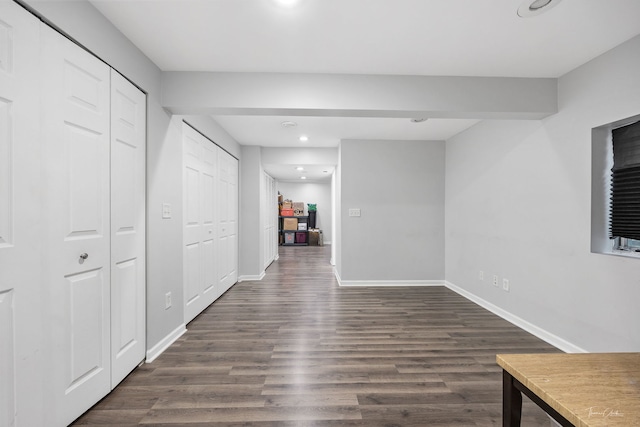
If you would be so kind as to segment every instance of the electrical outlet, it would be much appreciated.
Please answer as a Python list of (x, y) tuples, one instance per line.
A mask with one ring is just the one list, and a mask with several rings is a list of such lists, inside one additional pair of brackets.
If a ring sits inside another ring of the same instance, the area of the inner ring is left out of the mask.
[(502, 287), (503, 285), (503, 290), (509, 292), (510, 288), (510, 284), (508, 279), (504, 278), (503, 279), (502, 283), (503, 281)]
[(481, 271), (479, 271), (479, 273), (478, 277), (480, 281), (483, 281), (484, 279), (484, 273), (481, 269)]
[(497, 287), (498, 285), (498, 277), (497, 275), (493, 275), (493, 285)]
[(361, 210), (358, 208), (350, 208), (348, 211), (348, 216), (351, 217), (360, 217), (361, 215)]
[(172, 305), (172, 297), (171, 292), (169, 292), (165, 294), (165, 309), (169, 309)]

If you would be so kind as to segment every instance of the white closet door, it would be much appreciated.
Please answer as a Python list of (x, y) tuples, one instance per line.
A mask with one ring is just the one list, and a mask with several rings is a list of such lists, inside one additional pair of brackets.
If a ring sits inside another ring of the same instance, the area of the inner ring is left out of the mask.
[(45, 425), (40, 405), (42, 401), (42, 350), (41, 243), (42, 239), (40, 223), (41, 214), (39, 118), (39, 88), (37, 82), (39, 74), (39, 23), (34, 17), (13, 2), (0, 2), (0, 426), (26, 426)]
[(216, 146), (188, 125), (183, 123), (183, 155), (184, 173), (183, 178), (184, 188), (184, 229), (183, 233), (184, 245), (183, 257), (184, 261), (185, 324), (194, 318), (216, 299), (221, 293), (217, 287), (216, 274), (217, 262), (216, 258), (215, 217), (217, 150)]
[(146, 125), (146, 97), (142, 92), (115, 71), (111, 70), (111, 286), (111, 388), (113, 388), (145, 358), (145, 303), (145, 157)]
[(261, 193), (263, 198), (262, 214), (262, 218), (264, 230), (263, 240), (264, 244), (264, 268), (267, 268), (275, 258), (276, 250), (277, 228), (277, 198), (275, 188), (275, 182), (273, 178), (267, 174), (263, 172), (263, 189)]
[(48, 312), (46, 326), (50, 379), (46, 385), (50, 395), (47, 415), (50, 425), (67, 425), (110, 391), (110, 220), (109, 165), (110, 143), (110, 72), (109, 67), (43, 24), (42, 67), (43, 144), (45, 205), (44, 210), (48, 231), (45, 237), (45, 283)]
[(219, 214), (218, 237), (219, 282), (222, 292), (228, 290), (231, 286), (237, 282), (238, 254), (238, 160), (220, 149), (219, 156), (219, 179), (218, 186), (219, 196), (218, 210)]

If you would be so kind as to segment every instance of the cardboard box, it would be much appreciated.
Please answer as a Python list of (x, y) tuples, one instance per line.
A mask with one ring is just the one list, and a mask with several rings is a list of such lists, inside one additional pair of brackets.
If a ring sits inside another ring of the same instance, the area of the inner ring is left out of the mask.
[(308, 232), (309, 245), (316, 246), (319, 244), (319, 230), (315, 229), (313, 229)]
[(292, 207), (294, 211), (294, 215), (299, 216), (303, 216), (304, 214), (304, 203), (302, 202), (293, 202), (292, 205)]
[(283, 203), (284, 199), (283, 201), (283, 195), (279, 194), (278, 197), (278, 202), (279, 204)]
[(283, 230), (291, 230), (296, 231), (298, 228), (298, 222), (297, 218), (284, 218), (283, 221)]
[(288, 201), (284, 201), (282, 204), (282, 209), (293, 209), (292, 204), (292, 202)]
[(306, 231), (307, 229), (307, 223), (305, 222), (299, 222), (298, 225), (298, 230), (302, 230)]

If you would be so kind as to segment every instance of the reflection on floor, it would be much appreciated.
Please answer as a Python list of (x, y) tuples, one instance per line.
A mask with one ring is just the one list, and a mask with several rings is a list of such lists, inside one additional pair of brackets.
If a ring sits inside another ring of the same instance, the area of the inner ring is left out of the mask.
[[(76, 421), (76, 425), (119, 425), (282, 426), (501, 426), (502, 374), (495, 362), (495, 353), (554, 352), (559, 351), (444, 287), (367, 288), (339, 288), (329, 264), (330, 247), (304, 247), (279, 247), (280, 259), (271, 265), (262, 281), (238, 283), (187, 326), (189, 331), (156, 360), (137, 369), (113, 392)], [(525, 401), (522, 426), (549, 426), (549, 419), (536, 405)]]

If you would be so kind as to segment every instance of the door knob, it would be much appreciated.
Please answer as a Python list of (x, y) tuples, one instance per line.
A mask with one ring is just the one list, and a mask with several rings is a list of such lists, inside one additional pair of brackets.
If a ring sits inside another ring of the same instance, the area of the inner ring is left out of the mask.
[(86, 253), (84, 253), (80, 255), (80, 259), (85, 260), (88, 258), (88, 254)]

